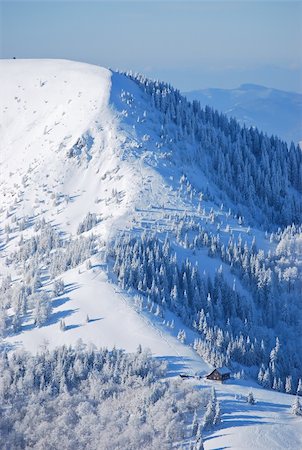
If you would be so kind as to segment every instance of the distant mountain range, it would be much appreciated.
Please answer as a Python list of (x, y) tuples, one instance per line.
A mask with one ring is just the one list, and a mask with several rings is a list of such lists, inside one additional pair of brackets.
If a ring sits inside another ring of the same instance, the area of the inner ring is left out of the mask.
[(302, 94), (278, 90), (254, 84), (242, 84), (239, 88), (231, 89), (223, 89), (213, 88), (191, 91), (183, 94), (190, 100), (199, 100), (202, 106), (208, 105), (224, 113), (230, 117), (235, 117), (240, 123), (244, 123), (248, 126), (255, 126), (259, 129), (271, 134), (277, 135), (288, 142), (294, 141), (296, 143), (302, 141)]

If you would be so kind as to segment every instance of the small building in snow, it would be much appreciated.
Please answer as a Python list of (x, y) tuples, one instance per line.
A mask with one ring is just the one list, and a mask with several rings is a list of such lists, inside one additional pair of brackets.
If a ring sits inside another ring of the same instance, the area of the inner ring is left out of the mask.
[(224, 381), (230, 378), (231, 373), (229, 369), (226, 367), (222, 367), (218, 368), (215, 368), (212, 372), (207, 375), (206, 374), (206, 379), (210, 380), (219, 381), (223, 382)]

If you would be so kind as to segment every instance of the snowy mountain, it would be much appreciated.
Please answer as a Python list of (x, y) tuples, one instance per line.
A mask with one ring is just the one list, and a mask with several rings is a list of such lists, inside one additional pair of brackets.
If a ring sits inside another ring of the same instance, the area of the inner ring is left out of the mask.
[(266, 132), (270, 135), (276, 135), (290, 143), (292, 140), (296, 144), (302, 140), (302, 94), (288, 92), (253, 84), (243, 84), (239, 88), (233, 89), (217, 89), (213, 88), (194, 91), (183, 93), (190, 101), (199, 100), (202, 107), (208, 105), (224, 113), (229, 117), (234, 117), (242, 124), (255, 127)]
[[(14, 372), (10, 401), (15, 404), (17, 388), (27, 390), (32, 380), (24, 367), (52, 367), (54, 375), (37, 373), (39, 390), (62, 395), (53, 401), (66, 403), (64, 395), (72, 384), (90, 382), (86, 402), (94, 395), (96, 382), (102, 392), (118, 391), (123, 378), (139, 376), (140, 393), (162, 401), (162, 417), (171, 408), (170, 422), (177, 424), (163, 448), (189, 448), (198, 433), (192, 436), (194, 409), (204, 424), (204, 448), (299, 448), (302, 444), (301, 420), (290, 413), (293, 395), (302, 391), (301, 316), (301, 153), (299, 149), (252, 129), (241, 128), (239, 123), (208, 108), (202, 110), (196, 102), (190, 103), (168, 84), (150, 81), (139, 75), (117, 73), (96, 66), (61, 60), (1, 60), (0, 65), (1, 112), (0, 193), (0, 327), (2, 352), (0, 394), (5, 396), (9, 374)], [(177, 408), (162, 399), (165, 390), (152, 382), (165, 372), (140, 354), (139, 345), (150, 349), (153, 356), (168, 363), (167, 376), (172, 381), (179, 375), (204, 375), (214, 367), (227, 365), (237, 377), (224, 385), (215, 384), (221, 413), (208, 381), (194, 377), (165, 387), (180, 402)], [(145, 411), (149, 448), (159, 448), (151, 424), (156, 400), (146, 401), (150, 407)], [(85, 353), (82, 343), (134, 352), (134, 360), (118, 353)], [(143, 448), (126, 430), (119, 437), (125, 441), (103, 444), (103, 449), (121, 445), (131, 448)], [(91, 359), (104, 378), (93, 382), (88, 375)], [(41, 355), (35, 360), (29, 356), (5, 357), (25, 349)], [(78, 353), (53, 350), (63, 344), (76, 346)], [(96, 414), (85, 405), (86, 422), (93, 424)], [(257, 402), (254, 406), (246, 402), (251, 387)], [(128, 381), (126, 398), (131, 398), (132, 382)], [(80, 397), (74, 397), (78, 408), (84, 415)], [(127, 431), (138, 428), (133, 417)], [(148, 367), (149, 378), (144, 381), (143, 366)], [(197, 401), (196, 390), (207, 393)], [(32, 414), (33, 405), (29, 403), (26, 415)], [(254, 434), (262, 435), (255, 447)], [(72, 444), (86, 448), (80, 440)], [(38, 445), (43, 446), (43, 431)], [(182, 401), (175, 393), (182, 391)], [(108, 413), (102, 409), (100, 418)], [(161, 434), (166, 427), (162, 421)]]

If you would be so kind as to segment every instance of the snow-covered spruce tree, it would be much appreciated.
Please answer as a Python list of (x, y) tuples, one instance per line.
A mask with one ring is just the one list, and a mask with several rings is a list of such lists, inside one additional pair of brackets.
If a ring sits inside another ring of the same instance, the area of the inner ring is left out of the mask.
[(298, 416), (302, 416), (302, 407), (298, 396), (296, 396), (294, 400), (292, 405), (291, 412), (292, 414)]
[(215, 414), (215, 410), (212, 401), (209, 401), (207, 405), (207, 406), (203, 420), (203, 428), (206, 429), (211, 428), (213, 425)]
[(4, 337), (6, 333), (8, 325), (8, 318), (6, 310), (2, 307), (0, 307), (0, 337)]
[(16, 311), (12, 318), (12, 322), (11, 320), (12, 325), (12, 329), (14, 333), (18, 333), (21, 329), (22, 324), (22, 320), (19, 311)]
[(296, 393), (297, 395), (302, 396), (302, 379), (300, 378), (298, 382), (298, 385)]
[(216, 392), (214, 387), (212, 387), (211, 392), (211, 393), (206, 409), (203, 420), (203, 428), (206, 429), (210, 428), (214, 425), (220, 423), (221, 418), (220, 405), (217, 399)]
[(36, 293), (31, 296), (30, 300), (33, 306), (33, 316), (34, 322), (37, 327), (40, 327), (44, 325), (47, 321), (51, 314), (52, 310), (51, 302), (49, 297), (47, 293), (45, 291), (41, 291)]
[(192, 436), (195, 437), (196, 437), (198, 429), (198, 419), (196, 410), (195, 409), (192, 421)]
[(289, 394), (291, 394), (293, 392), (292, 383), (292, 378), (291, 376), (287, 376), (285, 382), (285, 392)]
[(184, 330), (182, 329), (180, 330), (179, 331), (177, 337), (177, 339), (179, 339), (181, 343), (185, 343), (186, 338), (186, 334)]
[(255, 403), (254, 395), (253, 394), (251, 390), (248, 394), (247, 399), (246, 398), (247, 403), (251, 404), (252, 405), (256, 404)]
[(204, 450), (203, 440), (202, 431), (202, 427), (201, 424), (198, 428), (196, 435), (196, 439), (195, 443), (193, 447), (193, 450)]
[(217, 425), (221, 423), (221, 410), (220, 403), (217, 399), (216, 401), (215, 408), (215, 414), (213, 422), (213, 425)]
[(56, 297), (64, 294), (65, 286), (64, 281), (61, 279), (57, 279), (59, 280), (55, 280), (53, 284), (53, 295)]

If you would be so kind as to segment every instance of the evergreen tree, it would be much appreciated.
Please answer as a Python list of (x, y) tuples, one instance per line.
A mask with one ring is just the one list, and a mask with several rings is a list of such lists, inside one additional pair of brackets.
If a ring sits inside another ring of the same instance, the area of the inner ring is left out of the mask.
[(251, 404), (252, 405), (256, 404), (255, 403), (255, 401), (252, 391), (250, 391), (247, 397), (247, 403)]
[(285, 387), (285, 392), (289, 394), (293, 393), (292, 392), (292, 378), (291, 376), (287, 376), (286, 378)]
[(34, 309), (33, 314), (34, 322), (36, 326), (40, 327), (44, 325), (48, 319), (52, 311), (52, 308), (51, 303), (49, 297), (46, 292), (42, 291), (33, 295), (31, 298), (34, 303)]
[(208, 429), (206, 428), (211, 428), (215, 423), (216, 419), (218, 424), (220, 420), (220, 406), (218, 401), (217, 400), (216, 392), (214, 386), (211, 390), (211, 393), (210, 398), (208, 402), (203, 420), (203, 428)]
[(196, 435), (196, 439), (195, 444), (193, 448), (195, 449), (193, 450), (204, 450), (203, 442), (202, 429), (201, 423), (198, 427)]
[(198, 422), (196, 410), (194, 412), (192, 423), (192, 436), (196, 436), (197, 435), (198, 427)]
[(296, 396), (294, 401), (292, 405), (291, 412), (294, 415), (298, 416), (302, 416), (302, 407), (298, 396)]
[(297, 395), (302, 396), (302, 379), (300, 378), (298, 382), (297, 393), (296, 391)]
[(221, 412), (220, 403), (217, 399), (215, 406), (215, 415), (214, 417), (213, 424), (216, 425), (220, 424), (221, 420)]

